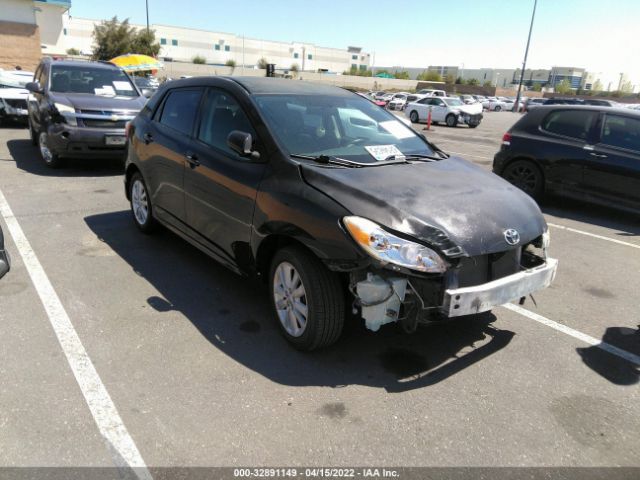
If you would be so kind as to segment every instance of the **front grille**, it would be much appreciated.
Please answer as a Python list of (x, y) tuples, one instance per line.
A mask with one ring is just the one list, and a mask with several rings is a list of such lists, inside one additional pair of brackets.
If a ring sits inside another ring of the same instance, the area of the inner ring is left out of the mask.
[(94, 128), (107, 128), (124, 129), (125, 127), (126, 121), (122, 120), (115, 121), (105, 120), (86, 119), (82, 119), (82, 122), (85, 127)]
[(458, 270), (458, 287), (464, 287), (473, 286), (482, 284), (514, 274), (521, 270), (521, 247), (512, 250), (492, 254), (461, 258)]
[(4, 100), (10, 107), (20, 109), (27, 109), (27, 103), (26, 99), (4, 99)]

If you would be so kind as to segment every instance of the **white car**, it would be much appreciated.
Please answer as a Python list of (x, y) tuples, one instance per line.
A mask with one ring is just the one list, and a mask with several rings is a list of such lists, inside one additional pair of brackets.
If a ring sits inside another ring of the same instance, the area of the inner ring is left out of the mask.
[(7, 120), (23, 123), (26, 123), (28, 118), (27, 104), (27, 100), (29, 93), (24, 87), (27, 83), (32, 81), (34, 73), (20, 70), (8, 71), (0, 69), (0, 125)]
[(509, 102), (506, 98), (502, 97), (498, 98), (494, 97), (488, 97), (486, 101), (482, 103), (482, 107), (487, 110), (497, 112), (511, 110), (513, 107), (513, 101)]
[(427, 97), (407, 105), (405, 111), (405, 115), (414, 123), (424, 122), (428, 120), (429, 109), (431, 109), (431, 121), (435, 123), (438, 122), (445, 122), (449, 127), (454, 127), (459, 123), (467, 124), (471, 128), (477, 127), (480, 123), (483, 117), (482, 110), (482, 106), (478, 103), (470, 105), (466, 105), (457, 98), (441, 97)]
[(407, 102), (407, 98), (410, 94), (406, 92), (400, 92), (393, 95), (386, 105), (389, 110), (403, 110)]
[(428, 89), (422, 89), (418, 91), (415, 93), (427, 96), (431, 96), (446, 97), (447, 95), (445, 91), (444, 90)]

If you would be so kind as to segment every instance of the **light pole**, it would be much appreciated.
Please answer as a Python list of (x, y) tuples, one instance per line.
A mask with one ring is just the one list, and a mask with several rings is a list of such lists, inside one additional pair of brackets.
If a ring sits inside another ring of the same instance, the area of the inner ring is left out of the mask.
[(146, 24), (147, 34), (149, 34), (149, 13), (148, 4), (148, 0), (145, 0), (146, 8)]
[(537, 4), (537, 0), (534, 0), (534, 4), (529, 31), (522, 68), (520, 76), (516, 100), (514, 104), (513, 111), (518, 112), (521, 95), (521, 92), (523, 81), (526, 65), (532, 31), (535, 15)]

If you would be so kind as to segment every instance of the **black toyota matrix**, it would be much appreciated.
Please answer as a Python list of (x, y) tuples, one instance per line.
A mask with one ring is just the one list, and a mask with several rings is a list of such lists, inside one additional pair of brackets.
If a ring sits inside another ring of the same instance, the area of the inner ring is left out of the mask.
[(129, 125), (125, 185), (136, 226), (146, 234), (160, 223), (239, 274), (262, 276), (268, 283), (273, 314), (286, 338), (297, 348), (310, 350), (334, 343), (341, 334), (346, 317), (355, 312), (373, 332), (386, 323), (398, 322), (409, 332), (420, 324), (483, 312), (548, 286), (554, 277), (558, 261), (547, 257), (548, 235), (546, 224), (534, 200), (497, 176), (459, 158), (449, 156), (391, 114), (355, 94), (339, 88), (283, 79), (200, 77), (166, 83)]

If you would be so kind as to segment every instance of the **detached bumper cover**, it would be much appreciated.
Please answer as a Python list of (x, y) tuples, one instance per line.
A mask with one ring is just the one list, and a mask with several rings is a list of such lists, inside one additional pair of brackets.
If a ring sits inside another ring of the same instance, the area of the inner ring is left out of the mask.
[(454, 317), (475, 314), (490, 310), (494, 307), (513, 301), (549, 286), (555, 277), (558, 261), (549, 257), (545, 264), (529, 270), (522, 271), (512, 275), (480, 285), (455, 289), (449, 289), (445, 291), (443, 306), (444, 313), (450, 317)]

